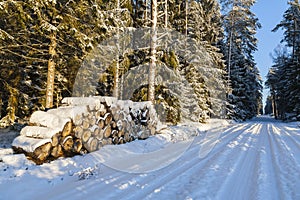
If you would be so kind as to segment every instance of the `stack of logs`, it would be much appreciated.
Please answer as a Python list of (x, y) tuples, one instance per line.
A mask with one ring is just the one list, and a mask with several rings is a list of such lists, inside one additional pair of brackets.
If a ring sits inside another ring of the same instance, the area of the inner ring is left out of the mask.
[(121, 144), (138, 139), (145, 139), (150, 136), (155, 134), (158, 120), (154, 108), (150, 102), (140, 102), (124, 101), (118, 100), (112, 97), (72, 97), (63, 99), (64, 106), (54, 109), (48, 110), (47, 112), (39, 111), (34, 112), (30, 119), (30, 125), (25, 127), (21, 130), (20, 135), (14, 140), (12, 146), (16, 153), (25, 153), (27, 156), (38, 164), (61, 157), (92, 152), (98, 150), (105, 145), (114, 144)]

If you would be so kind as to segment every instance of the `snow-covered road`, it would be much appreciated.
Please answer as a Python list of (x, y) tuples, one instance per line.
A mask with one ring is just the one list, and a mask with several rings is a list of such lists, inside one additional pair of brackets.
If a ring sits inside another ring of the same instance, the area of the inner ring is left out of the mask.
[[(0, 199), (110, 199), (231, 199), (273, 199), (291, 199), (295, 200), (300, 199), (300, 129), (296, 123), (281, 123), (266, 117), (260, 117), (251, 121), (214, 128), (190, 140), (186, 140), (172, 144), (171, 140), (157, 138), (132, 143), (116, 147), (121, 151), (116, 151), (106, 156), (100, 151), (84, 156), (79, 156), (72, 158), (64, 159), (40, 166), (29, 165), (25, 163), (20, 166), (10, 166), (1, 171), (0, 182)], [(158, 166), (165, 160), (172, 161), (165, 167), (146, 173), (130, 173), (122, 171), (122, 165), (126, 166), (133, 161), (129, 159), (119, 160), (122, 153), (129, 151), (132, 147), (136, 152), (141, 151), (147, 152), (160, 149), (162, 159), (142, 159), (142, 163), (136, 162), (135, 165)], [(120, 170), (105, 166), (105, 160), (111, 163), (118, 163)], [(177, 148), (184, 151), (174, 161), (174, 152)], [(183, 144), (188, 144), (188, 148), (182, 148)]]

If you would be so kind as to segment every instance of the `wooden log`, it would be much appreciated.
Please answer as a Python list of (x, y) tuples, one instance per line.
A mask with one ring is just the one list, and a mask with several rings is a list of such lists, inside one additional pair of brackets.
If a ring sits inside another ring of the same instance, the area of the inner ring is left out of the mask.
[[(47, 150), (48, 149), (48, 145), (45, 145), (49, 143), (50, 145), (49, 150), (51, 147), (51, 139), (41, 139), (33, 138), (22, 136), (21, 135), (17, 137), (13, 140), (12, 146), (18, 148), (22, 149), (25, 152), (31, 153), (35, 152), (35, 150), (41, 146), (46, 146), (45, 150)], [(42, 148), (43, 150), (43, 147)]]
[(125, 113), (122, 111), (120, 111), (119, 114), (119, 120), (124, 120), (126, 117)]
[(100, 96), (94, 96), (92, 97), (68, 97), (63, 99), (62, 102), (63, 104), (75, 106), (78, 105), (89, 105), (92, 110), (97, 110), (100, 108), (100, 104), (102, 104), (106, 106), (107, 107), (111, 107), (111, 106), (116, 104), (118, 100), (114, 97)]
[(61, 135), (62, 134), (58, 133), (54, 135), (53, 135), (51, 139), (52, 143), (53, 148), (54, 147), (58, 145), (59, 143), (59, 142)]
[(74, 106), (85, 105), (89, 105), (90, 109), (93, 110), (98, 107), (101, 102), (99, 98), (89, 97), (66, 97), (68, 98), (64, 98), (62, 101), (63, 104)]
[(123, 128), (124, 132), (129, 132), (130, 133), (134, 132), (133, 128), (137, 126), (136, 125), (132, 126), (129, 124), (127, 124), (127, 126), (125, 128), (124, 130)]
[(87, 119), (89, 115), (89, 113), (87, 112), (83, 112), (85, 113), (82, 113), (84, 119)]
[(64, 155), (62, 147), (59, 143), (57, 146), (53, 147), (52, 151), (51, 152), (51, 156), (53, 156), (55, 158), (62, 157)]
[(141, 113), (141, 117), (140, 121), (141, 125), (147, 126), (149, 119), (149, 112), (148, 108), (144, 108), (146, 109), (143, 109)]
[(130, 142), (130, 134), (127, 132), (125, 132), (124, 137), (124, 141), (126, 142)]
[(74, 117), (73, 122), (75, 126), (78, 126), (82, 124), (82, 121), (83, 117), (82, 113), (80, 114), (78, 114)]
[(26, 137), (30, 137), (35, 138), (45, 139), (53, 137), (53, 136), (61, 131), (57, 128), (42, 127), (38, 126), (25, 126), (25, 127), (21, 129), (20, 134), (21, 135)]
[(118, 137), (123, 137), (125, 134), (125, 132), (122, 128), (119, 132), (118, 130)]
[(86, 114), (85, 112), (85, 117), (89, 120), (93, 119), (95, 116), (94, 112), (87, 112)]
[(155, 127), (151, 127), (150, 130), (150, 135), (155, 135), (156, 133), (156, 128)]
[(130, 135), (130, 139), (129, 142), (131, 142), (135, 140), (136, 138), (132, 135)]
[(118, 143), (119, 144), (124, 144), (124, 140), (123, 137), (120, 137)]
[(88, 141), (84, 144), (85, 148), (90, 152), (93, 152), (97, 150), (98, 146), (98, 140), (96, 138), (92, 137), (90, 137)]
[(65, 125), (61, 133), (62, 137), (67, 137), (65, 136), (71, 135), (72, 131), (72, 127), (73, 125), (71, 121), (68, 121)]
[(132, 121), (128, 121), (128, 125), (132, 127), (136, 126), (137, 125), (133, 119)]
[(119, 112), (116, 112), (112, 111), (113, 117), (114, 115), (114, 120), (116, 121), (120, 120), (120, 117)]
[(151, 134), (150, 135), (150, 130), (146, 129), (143, 130), (142, 129), (138, 135), (138, 139), (139, 139), (143, 140), (148, 138)]
[(108, 112), (104, 115), (103, 119), (104, 117), (105, 125), (109, 125), (112, 120), (112, 116), (111, 113)]
[(102, 145), (104, 146), (108, 144), (108, 140), (106, 139), (102, 139), (104, 140), (101, 140)]
[[(32, 160), (37, 164), (41, 164), (45, 162), (49, 156), (50, 154), (51, 149), (51, 145), (50, 141), (39, 146), (32, 152), (33, 151), (28, 151), (28, 149), (22, 147), (12, 146), (12, 148), (15, 152), (20, 153), (24, 153), (28, 158)], [(28, 139), (39, 140), (44, 140), (46, 139), (42, 139), (30, 138)], [(30, 140), (29, 142), (31, 142)]]
[(120, 137), (118, 135), (118, 131), (116, 130), (112, 130), (111, 135), (111, 137)]
[(81, 140), (84, 130), (81, 126), (76, 126), (73, 131), (74, 131), (74, 133), (76, 138), (80, 138)]
[(113, 144), (118, 144), (119, 143), (119, 139), (118, 136), (113, 136), (112, 141)]
[(107, 125), (104, 129), (104, 133), (103, 134), (105, 138), (109, 138), (111, 135), (112, 130), (111, 129), (110, 125)]
[(92, 126), (96, 125), (96, 121), (97, 121), (95, 117), (93, 117), (89, 119), (89, 123), (91, 127)]
[(47, 144), (46, 144), (42, 146), (37, 149), (37, 152), (34, 152), (35, 157), (36, 155), (35, 159), (37, 159), (37, 164), (41, 164), (46, 161), (50, 154), (51, 144), (49, 143)]
[(30, 124), (33, 125), (47, 127), (55, 129), (63, 130), (63, 129), (67, 123), (71, 121), (69, 118), (64, 118), (57, 115), (46, 112), (41, 111), (37, 111), (33, 113), (30, 118)]
[(72, 136), (65, 136), (67, 137), (63, 137), (61, 141), (61, 145), (64, 150), (67, 151), (71, 151), (73, 147), (73, 143), (74, 144)]
[(105, 121), (103, 117), (100, 117), (96, 123), (100, 129), (103, 129), (105, 126)]
[(105, 96), (101, 97), (97, 96), (97, 98), (99, 98), (101, 102), (102, 103), (108, 106), (109, 107), (110, 107), (115, 104), (116, 104), (117, 100), (117, 98), (113, 97), (109, 97)]
[(99, 140), (100, 142), (104, 137), (104, 130), (102, 129), (100, 129), (98, 134), (94, 136)]
[(107, 113), (107, 110), (103, 104), (100, 104), (100, 108), (97, 110), (95, 115), (97, 118), (102, 117), (106, 114), (104, 113)]
[(111, 111), (114, 116), (118, 113), (119, 110), (121, 110), (120, 106), (119, 106), (115, 104), (113, 104), (110, 108)]
[(89, 113), (93, 112), (94, 110), (95, 112), (95, 105), (86, 105), (87, 111)]
[[(47, 113), (56, 115), (57, 116), (65, 118), (72, 119), (74, 120), (76, 116), (82, 116), (83, 113), (87, 113), (87, 109), (86, 106), (82, 105), (77, 105), (79, 106), (63, 106), (55, 109), (51, 109), (47, 111)], [(80, 124), (75, 124), (78, 125)]]
[(112, 142), (112, 138), (107, 138), (106, 141), (107, 141), (107, 145), (109, 145), (114, 144)]
[(85, 130), (83, 133), (82, 138), (81, 138), (84, 143), (88, 141), (88, 140), (91, 136), (91, 131), (89, 130)]
[(91, 132), (93, 137), (94, 136), (95, 136), (99, 134), (100, 130), (98, 126), (96, 125), (94, 125), (90, 127), (89, 129)]
[(83, 119), (82, 128), (84, 129), (88, 129), (90, 127), (90, 123), (89, 123), (88, 119)]
[(117, 129), (117, 125), (116, 121), (112, 120), (110, 124), (110, 125), (112, 128), (113, 129)]
[(47, 143), (45, 144), (40, 146), (35, 149), (33, 153), (34, 154), (34, 158), (41, 162), (43, 162), (47, 159), (50, 154), (51, 147), (52, 147), (51, 143)]
[(44, 139), (48, 139), (50, 138), (52, 142), (52, 146), (57, 146), (59, 138), (61, 134), (59, 129), (55, 129), (46, 127), (32, 126), (27, 126), (23, 128), (22, 128), (20, 132), (21, 137), (22, 136), (34, 138)]
[(80, 153), (83, 146), (82, 140), (78, 138), (77, 137), (74, 141), (73, 150), (75, 153)]
[(129, 128), (130, 124), (126, 119), (123, 119), (122, 122), (122, 129), (127, 130), (125, 129)]
[(123, 121), (121, 120), (119, 120), (115, 123), (117, 124), (117, 128), (120, 130), (124, 129), (123, 128)]
[(98, 141), (98, 147), (97, 148), (98, 150), (102, 148), (105, 144), (104, 145), (103, 141)]

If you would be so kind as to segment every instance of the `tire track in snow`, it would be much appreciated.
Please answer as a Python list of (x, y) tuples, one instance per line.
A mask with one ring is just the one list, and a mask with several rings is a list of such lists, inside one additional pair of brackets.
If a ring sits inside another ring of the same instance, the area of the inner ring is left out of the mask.
[[(79, 198), (84, 198), (86, 192), (95, 190), (96, 189), (100, 191), (105, 189), (106, 192), (101, 196), (104, 198), (110, 198), (118, 194), (123, 193), (129, 192), (125, 189), (119, 190), (122, 185), (126, 185), (125, 181), (129, 179), (138, 179), (131, 182), (136, 182), (135, 186), (137, 190), (141, 191), (141, 189), (146, 188), (148, 183), (152, 181), (152, 179), (147, 179), (148, 174), (144, 176), (142, 175), (138, 175), (121, 172), (109, 168), (101, 165), (102, 170), (105, 170), (98, 176), (103, 176), (95, 180), (79, 181), (65, 185), (62, 188), (60, 184), (53, 186), (51, 193), (48, 194), (48, 196), (54, 199), (60, 199), (65, 198), (71, 196), (75, 196)], [(226, 132), (230, 132), (235, 129), (241, 129), (246, 125), (237, 124), (227, 128), (221, 128)], [(86, 155), (85, 162), (90, 163), (97, 163), (96, 159), (89, 155)], [(193, 154), (196, 155), (199, 149), (195, 148)], [(229, 143), (232, 139), (232, 136), (228, 140)], [(41, 197), (45, 195), (42, 191)], [(229, 134), (224, 136), (229, 138)], [(81, 191), (86, 191), (85, 193), (81, 193)], [(127, 194), (123, 196), (127, 196)]]
[[(125, 199), (144, 199), (147, 195), (150, 199), (151, 194), (159, 191), (162, 186), (166, 185), (170, 182), (176, 177), (194, 167), (200, 164), (202, 165), (206, 163), (201, 163), (199, 158), (197, 157), (199, 149), (199, 145), (194, 145), (180, 158), (180, 159), (173, 163), (169, 166), (165, 168), (146, 175), (144, 176), (136, 177), (136, 183), (140, 186), (144, 186), (137, 192), (130, 192), (131, 189), (119, 190), (115, 192), (116, 196), (121, 196)], [(235, 126), (225, 129), (223, 127), (224, 135), (222, 138), (224, 141), (226, 138), (226, 142), (222, 143), (222, 146), (226, 146), (231, 140), (237, 136), (231, 136), (234, 134), (225, 134), (230, 133), (235, 129), (239, 129), (242, 125), (233, 125)], [(153, 177), (158, 178), (156, 179), (160, 181), (153, 181)], [(191, 155), (195, 156), (187, 159), (186, 157), (190, 157)], [(195, 144), (200, 142), (194, 141)], [(235, 133), (239, 135), (241, 133)], [(214, 148), (220, 148), (219, 146)]]
[[(96, 190), (100, 191), (105, 190), (106, 192), (101, 194), (101, 197), (106, 198), (112, 198), (120, 196), (129, 199), (145, 198), (147, 195), (150, 199), (152, 194), (154, 194), (162, 188), (162, 185), (168, 185), (168, 183), (173, 181), (174, 177), (177, 177), (178, 175), (191, 170), (198, 171), (202, 169), (206, 169), (213, 165), (213, 163), (226, 162), (228, 157), (233, 157), (236, 152), (234, 151), (229, 151), (230, 155), (224, 153), (225, 149), (231, 150), (232, 146), (241, 143), (245, 143), (251, 140), (245, 136), (255, 128), (255, 125), (246, 123), (247, 124), (238, 124), (224, 130), (219, 142), (216, 146), (212, 153), (208, 155), (205, 159), (199, 160), (196, 156), (191, 159), (182, 158), (182, 160), (186, 162), (178, 167), (175, 162), (175, 166), (171, 166), (170, 169), (163, 169), (164, 172), (158, 171), (158, 173), (152, 173), (145, 175), (138, 175), (122, 173), (113, 170), (108, 177), (108, 174), (101, 178), (102, 182), (98, 180), (90, 180), (82, 182), (82, 186), (78, 185), (76, 190), (72, 190), (64, 193), (60, 193), (54, 192), (61, 195), (54, 197), (57, 199), (74, 195), (74, 193), (80, 198), (79, 191), (85, 191), (81, 197), (83, 197), (91, 191)], [(188, 151), (186, 156), (193, 155), (198, 155), (199, 148), (197, 145), (207, 141), (203, 141), (195, 141), (196, 146), (194, 146)], [(222, 184), (224, 178), (221, 178), (217, 183)], [(157, 182), (153, 181), (154, 177), (160, 180)], [(206, 172), (202, 170), (202, 174), (206, 175)], [(224, 173), (220, 171), (220, 174), (224, 176)], [(214, 129), (213, 131), (218, 131), (218, 129)], [(209, 183), (203, 182), (204, 185)], [(132, 180), (126, 182), (128, 179)], [(212, 194), (214, 192), (208, 191)]]
[(280, 195), (281, 199), (300, 199), (300, 190), (299, 192), (300, 184), (300, 179), (299, 181), (300, 173), (298, 165), (297, 167), (297, 162), (293, 158), (290, 153), (291, 153), (286, 147), (283, 143), (284, 142), (282, 137), (281, 136), (282, 133), (278, 132), (277, 128), (273, 123), (270, 127), (269, 135), (272, 142), (273, 152), (272, 150), (273, 155), (273, 159), (274, 159), (277, 172), (275, 173), (279, 174), (279, 178), (278, 182), (281, 187), (280, 189), (281, 193)]
[(259, 169), (257, 173), (259, 174), (258, 180), (257, 185), (258, 183), (258, 195), (257, 199), (270, 199), (274, 200), (281, 199), (283, 195), (282, 194), (281, 189), (280, 180), (278, 176), (278, 170), (274, 161), (275, 156), (273, 152), (274, 150), (272, 141), (270, 137), (270, 125), (269, 123), (265, 123), (261, 132), (261, 141), (263, 145), (261, 147), (260, 154)]
[[(281, 126), (277, 128), (277, 132), (279, 132), (279, 135), (282, 143), (285, 147), (290, 153), (291, 156), (294, 160), (299, 169), (300, 169), (300, 157), (297, 155), (300, 155), (300, 134), (298, 135), (295, 131), (293, 135), (290, 130), (289, 132), (288, 129), (288, 128), (281, 125)], [(299, 140), (296, 139), (296, 137), (299, 137)], [(300, 129), (298, 132), (300, 133)]]
[(251, 142), (249, 148), (239, 152), (235, 152), (238, 156), (233, 166), (233, 172), (226, 177), (226, 181), (220, 189), (217, 195), (217, 199), (255, 199), (258, 194), (258, 189), (257, 184), (258, 180), (258, 176), (257, 172), (259, 167), (259, 161), (260, 157), (259, 154), (259, 150), (257, 150), (261, 148), (260, 132), (263, 124), (255, 124), (252, 129), (247, 129), (243, 132), (248, 135), (248, 137)]
[[(300, 151), (297, 147), (299, 135), (294, 129), (292, 132), (282, 124), (277, 123), (273, 125), (271, 122), (251, 122), (232, 125), (226, 128), (219, 128), (210, 130), (209, 132), (214, 132), (222, 131), (220, 138), (210, 153), (205, 158), (199, 159), (198, 154), (200, 146), (215, 142), (213, 137), (207, 140), (203, 140), (203, 135), (196, 137), (192, 145), (180, 158), (170, 165), (162, 169), (146, 174), (131, 174), (117, 171), (105, 166), (101, 165), (98, 177), (82, 181), (77, 181), (72, 177), (60, 184), (54, 185), (50, 194), (55, 195), (53, 199), (60, 199), (72, 197), (72, 199), (121, 199), (160, 199), (164, 198), (169, 199), (270, 199), (300, 199), (299, 192), (299, 167), (295, 158), (291, 156), (291, 151), (296, 153)], [(92, 163), (96, 163), (96, 158), (91, 157), (85, 161), (90, 159)], [(41, 193), (40, 197), (49, 197), (47, 193)]]
[[(181, 192), (177, 194), (176, 199), (183, 199), (187, 198), (191, 196), (197, 199), (206, 199), (213, 198), (215, 194), (214, 192), (218, 190), (221, 186), (225, 179), (228, 173), (231, 173), (231, 165), (228, 164), (231, 157), (233, 157), (234, 152), (235, 151), (231, 150), (235, 148), (231, 145), (238, 146), (238, 144), (249, 141), (249, 138), (246, 138), (243, 130), (239, 130), (239, 128), (234, 129), (240, 133), (233, 138), (227, 145), (222, 145), (219, 149), (217, 145), (212, 155), (207, 157), (206, 159), (200, 159), (203, 164), (191, 167), (188, 172), (180, 175), (166, 187), (166, 191), (173, 187), (174, 188), (179, 187), (178, 183), (180, 183), (180, 186), (187, 189), (184, 193)], [(251, 126), (248, 127), (251, 128)]]
[[(244, 128), (241, 128), (240, 126), (227, 130), (223, 133), (223, 137), (220, 139), (220, 143), (216, 145), (212, 152), (205, 158), (200, 160), (199, 158), (195, 157), (191, 160), (185, 157), (192, 155), (197, 155), (198, 146), (192, 146), (192, 152), (189, 152), (181, 159), (186, 162), (182, 165), (178, 166), (178, 162), (175, 167), (170, 167), (176, 169), (170, 169), (168, 174), (168, 170), (163, 177), (159, 177), (160, 180), (149, 185), (148, 184), (147, 190), (142, 193), (134, 194), (125, 199), (141, 199), (139, 198), (147, 199), (157, 199), (163, 195), (163, 191), (167, 190), (166, 198), (170, 198), (170, 191), (168, 186), (171, 185), (170, 188), (175, 188), (174, 195), (176, 195), (172, 198), (179, 199), (186, 198), (186, 196), (181, 196), (182, 191), (179, 193), (176, 192), (178, 187), (182, 187), (183, 182), (177, 179), (183, 176), (189, 176), (189, 174), (193, 174), (192, 176), (202, 169), (207, 169), (215, 162), (220, 159), (222, 160), (226, 160), (227, 156), (224, 156), (224, 149), (227, 149), (228, 146), (234, 139), (239, 138), (238, 141), (245, 137), (240, 137), (244, 132), (245, 126), (250, 128), (253, 126), (251, 124), (242, 125)], [(203, 183), (207, 186), (211, 181), (206, 179), (207, 180)], [(217, 180), (221, 185), (223, 179)], [(187, 180), (190, 178), (184, 177), (183, 180)], [(212, 196), (214, 191), (209, 191)], [(234, 132), (235, 129), (239, 131)], [(205, 171), (203, 174), (207, 174)], [(198, 189), (198, 193), (200, 192)], [(156, 194), (158, 197), (156, 198)], [(244, 139), (247, 140), (247, 138)]]

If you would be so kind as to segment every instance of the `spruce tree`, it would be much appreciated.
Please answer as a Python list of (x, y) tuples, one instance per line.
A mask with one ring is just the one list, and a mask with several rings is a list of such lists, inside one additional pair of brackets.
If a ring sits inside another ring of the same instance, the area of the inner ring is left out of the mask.
[(258, 70), (254, 61), (253, 54), (257, 49), (257, 39), (255, 38), (256, 30), (261, 27), (254, 13), (251, 12), (251, 8), (255, 2), (254, 0), (232, 0), (228, 1), (222, 0), (221, 1), (223, 7), (224, 19), (225, 39), (223, 48), (227, 66), (227, 71), (231, 86), (231, 93), (229, 93), (229, 101), (232, 105), (233, 113), (229, 115), (233, 118), (245, 120), (248, 119), (258, 114), (260, 108), (262, 96), (261, 91), (262, 91), (261, 80)]
[[(126, 26), (130, 24), (129, 13), (124, 10), (118, 19), (113, 17), (115, 10), (110, 11), (105, 9), (116, 8), (111, 3), (105, 4), (101, 1), (95, 1), (91, 2), (83, 1), (74, 2), (70, 1), (49, 1), (34, 0), (30, 1), (6, 1), (1, 4), (0, 35), (0, 64), (1, 84), (5, 90), (1, 94), (3, 101), (2, 112), (2, 116), (11, 116), (1, 120), (7, 124), (11, 124), (15, 119), (14, 115), (21, 117), (28, 116), (33, 110), (45, 108), (47, 71), (48, 66), (56, 66), (50, 75), (52, 79), (51, 88), (54, 94), (54, 102), (59, 103), (60, 97), (72, 95), (72, 88), (78, 71), (85, 56), (101, 41), (112, 36), (115, 32), (116, 23), (120, 23), (120, 26)], [(17, 99), (16, 104), (14, 99)]]
[(289, 8), (285, 12), (282, 20), (272, 31), (276, 31), (280, 29), (284, 29), (284, 37), (280, 44), (284, 47), (275, 50), (275, 54), (273, 60), (274, 64), (270, 70), (268, 76), (267, 85), (270, 89), (273, 99), (272, 97), (274, 108), (274, 114), (276, 118), (278, 117), (285, 120), (292, 119), (300, 119), (300, 94), (300, 84), (299, 80), (300, 74), (299, 66), (300, 44), (300, 34), (299, 30), (300, 16), (300, 6), (298, 0), (293, 0), (295, 1), (288, 2)]

